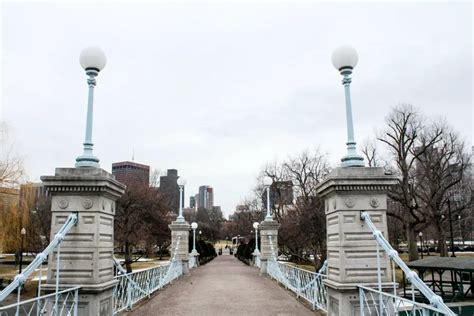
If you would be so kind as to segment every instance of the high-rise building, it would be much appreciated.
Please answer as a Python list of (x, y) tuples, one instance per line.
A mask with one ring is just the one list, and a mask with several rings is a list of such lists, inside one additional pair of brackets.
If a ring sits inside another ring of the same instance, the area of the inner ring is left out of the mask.
[[(172, 210), (177, 213), (179, 212), (179, 198), (180, 196), (179, 187), (177, 183), (177, 179), (179, 178), (178, 174), (178, 170), (174, 169), (167, 169), (167, 176), (160, 176), (160, 187), (159, 191), (164, 195), (168, 202)], [(181, 201), (184, 209), (185, 204), (184, 203), (184, 199), (185, 193), (183, 187), (183, 192)]]
[[(292, 181), (274, 181), (270, 187), (270, 202), (272, 207), (275, 206), (279, 207), (291, 205), (293, 204), (294, 195), (293, 192), (293, 185)], [(267, 200), (267, 196), (266, 192), (262, 196), (262, 204), (266, 207)]]
[(213, 192), (213, 188), (207, 185), (204, 185), (199, 187), (198, 200), (198, 208), (212, 209), (214, 205)]
[(128, 161), (112, 163), (112, 173), (118, 181), (123, 183), (129, 186), (139, 183), (144, 185), (149, 186), (150, 166)]
[(191, 196), (189, 202), (189, 208), (196, 208), (196, 200), (195, 196)]

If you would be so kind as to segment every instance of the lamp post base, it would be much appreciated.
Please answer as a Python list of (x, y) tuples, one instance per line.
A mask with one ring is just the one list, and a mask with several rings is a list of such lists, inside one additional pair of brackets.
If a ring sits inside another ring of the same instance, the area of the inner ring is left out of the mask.
[(78, 157), (77, 156), (75, 166), (76, 168), (87, 167), (98, 168), (100, 167), (99, 163), (99, 159), (97, 157), (93, 156), (85, 155), (83, 155)]
[(365, 166), (363, 157), (356, 154), (354, 155), (348, 155), (344, 156), (341, 160), (341, 167), (363, 167)]

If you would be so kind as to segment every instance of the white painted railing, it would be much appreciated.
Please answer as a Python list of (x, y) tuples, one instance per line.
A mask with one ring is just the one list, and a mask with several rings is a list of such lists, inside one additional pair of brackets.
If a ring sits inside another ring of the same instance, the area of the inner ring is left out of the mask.
[[(328, 277), (325, 274), (317, 273), (298, 268), (285, 263), (281, 263), (277, 261), (277, 255), (275, 252), (273, 244), (272, 237), (268, 235), (272, 253), (272, 256), (267, 261), (267, 273), (273, 278), (300, 297), (306, 300), (312, 305), (313, 309), (318, 309), (327, 311), (327, 288), (323, 281)], [(326, 262), (325, 262), (322, 269), (319, 271), (325, 271)]]
[(360, 315), (375, 315), (379, 316), (384, 315), (390, 316), (395, 315), (416, 316), (453, 315), (451, 314), (447, 314), (446, 311), (436, 308), (432, 306), (407, 299), (388, 293), (379, 291), (375, 289), (363, 286), (358, 286), (359, 290), (360, 308)]
[(305, 270), (279, 262), (272, 258), (267, 261), (267, 273), (287, 288), (295, 293), (297, 297), (301, 297), (308, 301), (313, 307), (313, 309), (327, 310), (327, 289), (323, 282), (328, 276)]
[[(382, 314), (375, 314), (378, 315), (383, 315), (384, 298), (386, 297), (382, 291), (381, 273), (379, 247), (381, 247), (386, 252), (392, 263), (393, 295), (400, 300), (403, 298), (397, 296), (396, 289), (395, 269), (394, 264), (397, 264), (407, 276), (408, 281), (412, 284), (412, 300), (410, 301), (412, 305), (419, 304), (415, 301), (414, 292), (415, 288), (426, 298), (435, 309), (442, 311), (443, 315), (455, 315), (443, 301), (441, 297), (437, 295), (419, 278), (417, 273), (411, 270), (399, 256), (397, 252), (384, 237), (381, 231), (377, 229), (367, 212), (363, 211), (361, 214), (361, 219), (364, 220), (368, 227), (371, 231), (376, 242), (377, 248), (377, 258), (378, 282), (378, 297), (377, 301), (371, 301), (373, 305), (379, 304), (379, 307), (373, 306), (374, 310), (380, 310)], [(391, 315), (389, 314), (385, 313), (387, 315)]]
[(179, 237), (177, 241), (173, 257), (169, 264), (157, 267), (153, 267), (145, 270), (129, 273), (127, 274), (118, 261), (114, 257), (114, 263), (119, 274), (115, 278), (118, 282), (114, 289), (114, 314), (122, 311), (126, 309), (131, 310), (134, 304), (145, 298), (149, 298), (151, 294), (173, 281), (183, 274), (182, 265), (182, 261), (176, 259), (176, 254), (180, 243), (181, 237)]
[(75, 287), (41, 296), (2, 307), (0, 307), (0, 316), (16, 315), (27, 316), (52, 315), (57, 316), (68, 315), (66, 316), (77, 315), (78, 309), (79, 287)]
[(130, 310), (133, 306), (135, 304), (142, 299), (149, 297), (151, 294), (160, 289), (182, 275), (182, 263), (179, 259), (171, 262), (167, 265), (165, 265), (127, 274), (117, 276), (118, 283), (114, 290), (114, 313), (117, 313), (126, 309)]

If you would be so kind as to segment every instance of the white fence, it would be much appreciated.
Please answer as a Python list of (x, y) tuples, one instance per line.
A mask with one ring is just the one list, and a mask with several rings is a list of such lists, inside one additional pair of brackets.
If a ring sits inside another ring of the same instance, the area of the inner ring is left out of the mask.
[(0, 316), (14, 315), (31, 316), (35, 315), (37, 316), (50, 315), (59, 316), (66, 315), (68, 316), (77, 314), (78, 307), (79, 287), (72, 288), (45, 295), (15, 303), (4, 307), (0, 307)]
[(417, 302), (413, 300), (406, 299), (389, 293), (379, 291), (375, 289), (363, 286), (359, 286), (360, 312), (360, 316), (370, 315), (385, 316), (399, 315), (408, 316), (418, 316), (451, 315), (442, 310), (429, 305)]
[(142, 299), (149, 297), (153, 293), (168, 284), (182, 275), (182, 263), (179, 259), (171, 262), (167, 265), (151, 268), (141, 271), (116, 276), (116, 279), (119, 281), (114, 290), (114, 313), (117, 313), (126, 309), (131, 309), (133, 305)]
[(327, 289), (323, 282), (323, 281), (327, 276), (325, 275), (305, 270), (276, 261), (273, 257), (267, 261), (267, 272), (271, 277), (275, 279), (297, 295), (297, 297), (301, 297), (308, 301), (313, 307), (313, 309), (327, 310)]

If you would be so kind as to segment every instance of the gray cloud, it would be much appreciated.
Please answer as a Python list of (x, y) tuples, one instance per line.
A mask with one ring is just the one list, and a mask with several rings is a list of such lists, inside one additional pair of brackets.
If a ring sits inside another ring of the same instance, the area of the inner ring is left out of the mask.
[(102, 167), (109, 170), (112, 162), (131, 158), (133, 149), (137, 160), (158, 169), (177, 168), (188, 180), (187, 193), (193, 193), (202, 183), (215, 186), (216, 200), (228, 214), (252, 188), (255, 175), (264, 163), (318, 145), (328, 152), (335, 166), (344, 153), (345, 131), (344, 96), (339, 76), (330, 63), (330, 53), (339, 44), (351, 43), (359, 50), (360, 60), (354, 74), (352, 89), (357, 140), (361, 141), (383, 126), (383, 119), (391, 106), (401, 102), (413, 103), (429, 116), (444, 116), (472, 144), (472, 8), (470, 3), (345, 3), (239, 4), (235, 3), (215, 4), (129, 3), (38, 4), (2, 3), (2, 118), (13, 126), (18, 147), (25, 155), (28, 172), (32, 180), (54, 172), (55, 166), (73, 166), (75, 157), (81, 153), (87, 96), (85, 76), (77, 61), (81, 49), (89, 45), (101, 45), (108, 57), (108, 64), (98, 78), (94, 123), (95, 152), (101, 159)]

